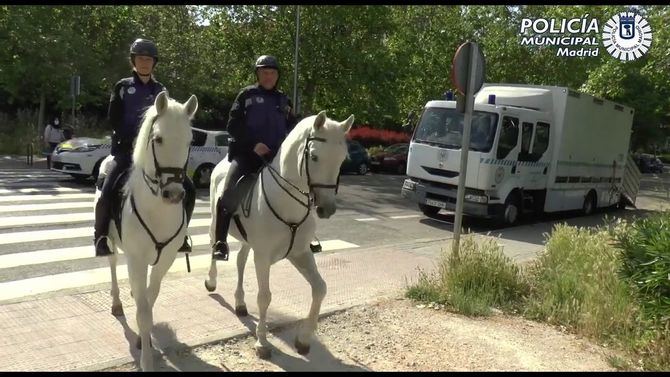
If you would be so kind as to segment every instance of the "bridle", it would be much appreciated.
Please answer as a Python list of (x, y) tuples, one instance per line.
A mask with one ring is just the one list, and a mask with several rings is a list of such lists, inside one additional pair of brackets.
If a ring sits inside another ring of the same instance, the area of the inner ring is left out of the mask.
[[(147, 140), (146, 148), (148, 148), (150, 142), (154, 164), (154, 173), (153, 177), (148, 175), (144, 169), (142, 170), (144, 181), (154, 196), (158, 196), (158, 192), (163, 190), (168, 185), (171, 183), (183, 184), (185, 177), (185, 173), (188, 162), (188, 156), (183, 168), (167, 167), (161, 167), (157, 159), (155, 151), (155, 143), (153, 137), (151, 140)], [(151, 129), (159, 117), (155, 117), (152, 122)], [(163, 175), (170, 175), (163, 184)], [(155, 190), (153, 185), (156, 185)], [(189, 156), (190, 154), (190, 147), (189, 149)]]
[[(263, 171), (260, 172), (261, 187), (266, 203), (275, 217), (284, 224), (288, 226), (291, 232), (291, 241), (284, 258), (288, 255), (294, 243), (295, 236), (298, 229), (305, 221), (308, 217), (314, 204), (313, 188), (319, 188), (334, 189), (336, 194), (338, 193), (340, 174), (338, 173), (336, 184), (330, 184), (312, 183), (309, 171), (309, 162), (310, 158), (309, 147), (310, 142), (328, 142), (325, 138), (309, 136), (306, 140), (300, 163), (300, 176), (302, 176), (302, 167), (304, 162), (308, 183), (308, 192), (305, 192), (286, 179), (264, 159), (263, 162), (263, 169), (267, 168), (271, 176), (281, 189), (286, 193), (294, 200), (299, 203), (307, 209), (305, 216), (298, 223), (290, 223), (282, 218), (275, 210), (270, 203), (266, 193), (263, 178)], [(306, 203), (294, 195), (286, 188), (280, 184), (279, 179), (287, 183), (301, 194), (306, 199)]]
[[(149, 176), (144, 169), (142, 169), (143, 177), (146, 184), (154, 196), (158, 196), (158, 192), (162, 190), (171, 183), (183, 184), (185, 177), (185, 172), (188, 161), (188, 157), (183, 168), (167, 167), (161, 167), (156, 157), (154, 141), (152, 137), (151, 142), (151, 146), (155, 169), (153, 177)], [(180, 226), (174, 234), (167, 240), (163, 242), (159, 242), (156, 238), (140, 215), (136, 207), (134, 197), (130, 194), (130, 199), (132, 211), (136, 216), (144, 229), (150, 237), (157, 251), (157, 256), (152, 266), (157, 264), (159, 260), (164, 247), (174, 240), (184, 227), (186, 216), (186, 210), (182, 210), (182, 218)], [(170, 174), (171, 176), (167, 178), (164, 184), (162, 179), (164, 174)], [(152, 129), (158, 117), (157, 115), (150, 124)], [(188, 254), (186, 254), (187, 264), (190, 273), (190, 264), (188, 260)], [(146, 148), (149, 148), (149, 141), (147, 141)], [(155, 190), (152, 184), (156, 186)]]

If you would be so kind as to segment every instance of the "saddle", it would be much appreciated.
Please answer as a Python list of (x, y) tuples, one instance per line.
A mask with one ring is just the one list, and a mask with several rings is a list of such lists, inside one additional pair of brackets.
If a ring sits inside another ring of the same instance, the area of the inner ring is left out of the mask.
[[(128, 180), (130, 173), (130, 168), (125, 169), (118, 175), (116, 180), (113, 185), (112, 194), (109, 199), (110, 200), (111, 218), (115, 224), (120, 237), (122, 240), (121, 229), (121, 217), (123, 206), (127, 196), (125, 192), (122, 189)], [(102, 189), (103, 184), (107, 177), (100, 177), (97, 182), (98, 189)]]
[[(238, 205), (233, 212), (234, 214), (232, 218), (245, 241), (247, 241), (247, 233), (240, 219), (238, 209), (242, 208), (242, 214), (247, 218), (249, 218), (251, 205), (253, 194), (252, 189), (259, 177), (259, 173), (250, 173), (242, 176), (236, 183), (235, 193), (241, 200), (237, 201)], [(315, 244), (310, 243), (310, 248), (313, 253), (318, 253), (322, 251), (321, 243), (317, 239)]]

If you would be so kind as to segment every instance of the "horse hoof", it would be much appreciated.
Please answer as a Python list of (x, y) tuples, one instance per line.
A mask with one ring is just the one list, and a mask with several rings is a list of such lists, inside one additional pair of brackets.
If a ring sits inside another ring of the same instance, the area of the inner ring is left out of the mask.
[[(136, 343), (136, 348), (139, 350), (143, 349), (142, 348), (141, 341), (141, 337), (138, 337)], [(150, 347), (154, 348), (153, 347), (151, 339), (150, 339), (149, 343)]]
[(248, 316), (248, 312), (246, 306), (237, 306), (235, 309), (235, 314), (239, 317), (244, 317)]
[(210, 286), (207, 280), (205, 282), (205, 286), (208, 292), (212, 292), (215, 291), (216, 287), (214, 284), (214, 286)]
[(124, 316), (124, 313), (123, 308), (121, 304), (117, 305), (112, 306), (111, 312), (113, 316), (119, 317)]
[(271, 358), (271, 349), (268, 347), (264, 347), (260, 346), (262, 347), (256, 347), (256, 353), (259, 358), (265, 360), (267, 360)]
[(295, 345), (297, 352), (301, 355), (307, 355), (310, 351), (310, 345), (308, 344), (304, 344), (299, 341), (297, 337), (296, 337), (295, 341)]

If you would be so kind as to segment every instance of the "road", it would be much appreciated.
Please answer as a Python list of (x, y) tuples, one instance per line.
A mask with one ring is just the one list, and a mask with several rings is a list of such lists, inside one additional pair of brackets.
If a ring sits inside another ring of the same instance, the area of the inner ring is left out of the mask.
[[(68, 176), (37, 167), (0, 170), (0, 303), (21, 301), (36, 295), (41, 296), (86, 291), (97, 288), (104, 289), (109, 279), (107, 258), (95, 258), (92, 245), (93, 203), (94, 188), (92, 182), (87, 184), (78, 183)], [(443, 212), (435, 218), (427, 218), (411, 203), (400, 197), (399, 193), (404, 177), (397, 175), (369, 174), (365, 176), (343, 175), (338, 196), (338, 211), (331, 219), (318, 219), (317, 235), (326, 253), (353, 248), (395, 244), (452, 237), (453, 215)], [(476, 219), (464, 219), (464, 226), (474, 232), (499, 236), (507, 245), (505, 252), (516, 259), (530, 259), (542, 245), (545, 232), (550, 232), (555, 223), (562, 222), (583, 226), (602, 224), (604, 213), (586, 217), (573, 217), (568, 214), (527, 221), (520, 226), (504, 229), (492, 228), (490, 224)], [(194, 239), (194, 251), (190, 257), (204, 262), (192, 266), (205, 268), (209, 247), (208, 228), (210, 220), (208, 190), (199, 188), (195, 211), (189, 230)], [(617, 212), (618, 217), (644, 213), (644, 208), (658, 208), (658, 202), (667, 202), (670, 186), (668, 174), (660, 175), (646, 175), (642, 184), (643, 195), (637, 202), (643, 204), (643, 210)], [(175, 272), (184, 271), (184, 261), (178, 259), (173, 267)], [(238, 243), (234, 242), (231, 247), (234, 251)]]

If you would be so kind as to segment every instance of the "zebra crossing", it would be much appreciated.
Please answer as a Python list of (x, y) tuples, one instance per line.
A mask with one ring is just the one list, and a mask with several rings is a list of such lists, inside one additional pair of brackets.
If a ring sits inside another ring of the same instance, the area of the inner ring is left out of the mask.
[[(37, 169), (0, 170), (0, 302), (29, 300), (39, 294), (56, 294), (60, 291), (76, 288), (82, 289), (111, 281), (107, 258), (95, 258), (92, 242), (94, 216), (93, 212), (94, 188), (92, 182), (88, 184), (75, 183), (69, 176), (60, 173)], [(193, 251), (190, 256), (191, 270), (208, 268), (210, 261), (209, 236), (210, 212), (206, 189), (198, 192), (195, 210), (189, 228), (193, 243)], [(324, 251), (360, 247), (355, 244), (336, 239), (320, 241)], [(185, 255), (180, 253), (169, 272), (186, 272)], [(128, 278), (124, 258), (122, 254), (119, 259), (118, 274), (120, 280)], [(229, 241), (233, 250), (238, 246), (238, 241), (231, 237)]]

